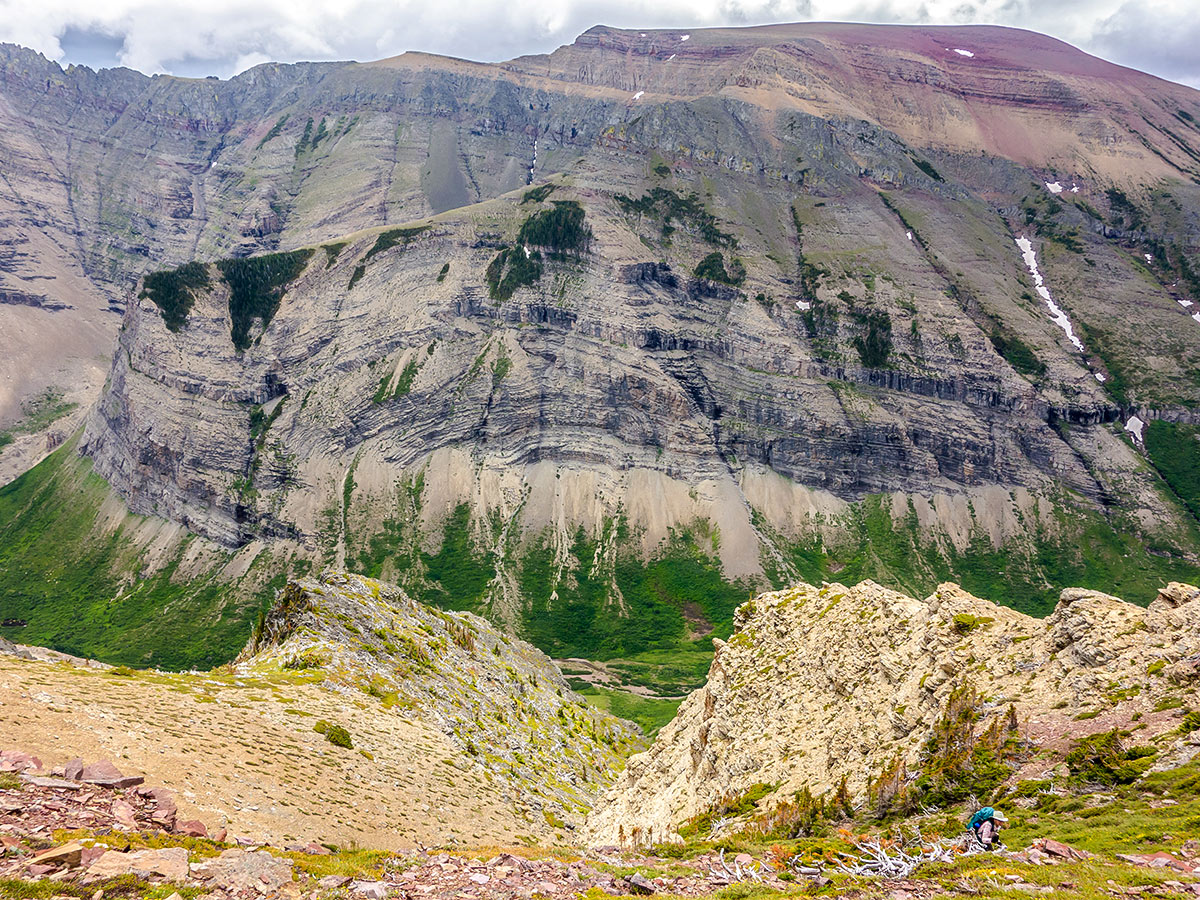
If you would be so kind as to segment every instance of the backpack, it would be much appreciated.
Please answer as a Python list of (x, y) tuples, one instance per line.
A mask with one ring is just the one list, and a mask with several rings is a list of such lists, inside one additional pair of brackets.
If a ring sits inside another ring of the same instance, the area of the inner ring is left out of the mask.
[(993, 807), (988, 806), (980, 809), (972, 816), (967, 825), (968, 830), (972, 831), (976, 831), (984, 822), (993, 817), (995, 812)]

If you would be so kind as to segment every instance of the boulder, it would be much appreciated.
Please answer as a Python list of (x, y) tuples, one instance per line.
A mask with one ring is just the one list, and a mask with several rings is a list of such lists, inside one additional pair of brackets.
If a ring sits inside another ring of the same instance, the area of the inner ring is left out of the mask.
[(39, 852), (32, 858), (31, 862), (37, 864), (62, 864), (72, 868), (80, 866), (84, 849), (83, 845), (74, 840), (65, 844)]
[(124, 852), (113, 850), (107, 851), (87, 868), (85, 876), (88, 880), (93, 880), (130, 874), (146, 877), (157, 877), (170, 881), (184, 881), (189, 872), (187, 851), (183, 848), (165, 848), (165, 849)]
[(217, 857), (192, 866), (192, 875), (209, 883), (210, 887), (230, 893), (251, 890), (261, 893), (270, 893), (293, 881), (292, 864), (290, 860), (277, 858), (265, 850), (253, 851), (232, 848), (224, 851)]
[(176, 825), (176, 829), (177, 833), (187, 836), (197, 838), (208, 838), (209, 834), (206, 826), (201, 820), (188, 820)]
[(77, 781), (82, 779), (84, 765), (82, 759), (77, 758), (69, 761), (64, 766), (63, 775), (66, 779)]
[(387, 883), (381, 882), (357, 882), (352, 885), (350, 889), (353, 894), (366, 900), (383, 900), (390, 895), (391, 888)]

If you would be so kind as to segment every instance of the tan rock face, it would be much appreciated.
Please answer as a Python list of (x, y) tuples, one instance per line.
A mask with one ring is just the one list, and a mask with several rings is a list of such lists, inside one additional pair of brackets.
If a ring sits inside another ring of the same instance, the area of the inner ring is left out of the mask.
[[(1168, 694), (1193, 704), (1200, 692), (1200, 679), (1173, 682), (1165, 673), (1200, 653), (1200, 590), (1173, 583), (1146, 610), (1094, 591), (1067, 589), (1051, 617), (1040, 621), (973, 596), (949, 583), (921, 601), (867, 582), (850, 588), (838, 584), (806, 585), (762, 595), (738, 610), (736, 633), (719, 647), (706, 686), (692, 694), (649, 750), (632, 758), (622, 778), (587, 822), (592, 841), (668, 840), (677, 826), (728, 793), (739, 793), (758, 782), (780, 785), (773, 797), (784, 799), (804, 785), (816, 792), (831, 790), (844, 775), (852, 791), (862, 792), (867, 779), (898, 753), (918, 769), (916, 751), (930, 733), (955, 685), (971, 683), (985, 699), (985, 720), (1014, 706), (1024, 735), (1055, 752), (1082, 736), (1128, 723), (1135, 712), (1147, 727), (1140, 739), (1175, 728), (1177, 719), (1154, 708)], [(1180, 737), (1174, 762), (1200, 748)]]

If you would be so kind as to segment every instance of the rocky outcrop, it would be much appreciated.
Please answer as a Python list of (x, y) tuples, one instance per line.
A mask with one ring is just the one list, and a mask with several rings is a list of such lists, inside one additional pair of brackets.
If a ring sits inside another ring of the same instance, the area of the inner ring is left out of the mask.
[(356, 692), (427, 723), (447, 736), (479, 775), (506, 785), (526, 808), (550, 821), (577, 823), (578, 811), (590, 808), (600, 789), (610, 782), (622, 756), (640, 743), (640, 736), (631, 724), (593, 709), (571, 690), (555, 663), (530, 644), (506, 636), (481, 617), (463, 613), (448, 613), (414, 602), (399, 588), (356, 575), (329, 571), (317, 579), (297, 579), (284, 588), (243, 654), (237, 670), (250, 678), (288, 670), (317, 675), (326, 686), (353, 696)]
[[(1194, 663), (1200, 656), (1200, 589), (1171, 583), (1146, 610), (1094, 591), (1067, 589), (1052, 616), (1040, 621), (973, 596), (948, 583), (922, 601), (865, 582), (855, 586), (801, 584), (787, 590), (762, 595), (738, 609), (735, 635), (718, 646), (706, 686), (689, 696), (649, 750), (632, 758), (622, 778), (588, 820), (587, 831), (594, 841), (667, 841), (679, 825), (723, 797), (739, 794), (758, 782), (775, 785), (776, 803), (802, 787), (830, 792), (844, 776), (855, 794), (897, 754), (919, 771), (918, 750), (929, 736), (955, 687), (968, 683), (984, 697), (981, 728), (1013, 706), (1023, 735), (1050, 754), (1038, 767), (1049, 770), (1074, 739), (1140, 719), (1140, 742), (1156, 734), (1177, 732), (1179, 705), (1195, 704), (1200, 694)], [(1175, 745), (1173, 765), (1200, 751), (1200, 739), (1175, 734), (1166, 741)]]

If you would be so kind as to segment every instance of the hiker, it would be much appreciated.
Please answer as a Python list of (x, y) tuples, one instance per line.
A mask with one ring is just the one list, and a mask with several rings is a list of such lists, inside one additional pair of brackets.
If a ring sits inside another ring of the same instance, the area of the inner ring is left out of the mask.
[(991, 807), (984, 807), (973, 815), (968, 824), (968, 830), (984, 849), (992, 850), (999, 844), (998, 836), (1001, 829), (1008, 821), (1007, 816)]

